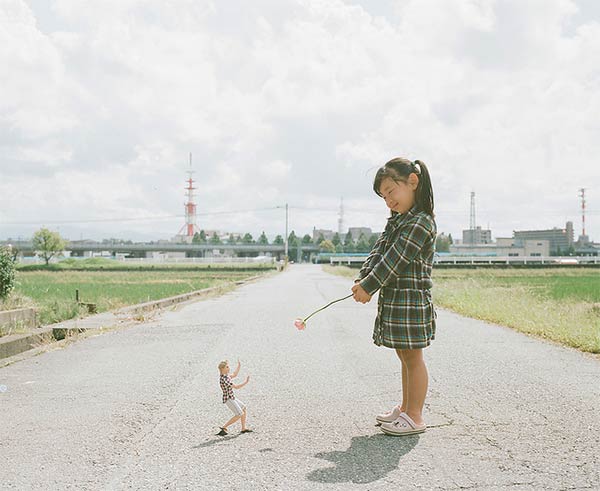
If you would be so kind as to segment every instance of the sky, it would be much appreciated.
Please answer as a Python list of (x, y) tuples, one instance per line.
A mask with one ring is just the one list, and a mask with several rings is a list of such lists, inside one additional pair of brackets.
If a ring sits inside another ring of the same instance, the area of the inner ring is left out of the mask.
[(511, 237), (514, 230), (563, 227), (568, 219), (574, 222), (576, 239), (581, 232), (580, 188), (587, 188), (587, 235), (600, 242), (600, 2), (593, 0), (264, 0), (223, 2), (204, 0), (0, 0), (0, 239), (30, 236), (43, 225), (68, 238), (155, 240), (172, 238), (183, 225), (186, 180), (191, 152), (200, 229), (273, 235), (285, 233), (285, 203), (289, 204), (289, 229), (302, 236), (316, 228), (337, 230), (340, 199), (344, 202), (344, 226), (364, 226), (381, 231), (389, 214), (382, 200), (371, 191), (376, 169), (395, 156), (424, 160), (432, 175), (438, 231), (458, 236), (469, 226), (470, 192), (476, 192), (477, 225), (491, 229), (494, 237)]

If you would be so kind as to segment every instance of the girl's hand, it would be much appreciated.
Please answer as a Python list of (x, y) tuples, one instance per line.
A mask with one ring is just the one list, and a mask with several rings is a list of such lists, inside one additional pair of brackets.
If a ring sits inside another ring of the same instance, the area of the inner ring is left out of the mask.
[(368, 303), (371, 299), (371, 295), (369, 295), (359, 283), (357, 283), (352, 287), (353, 297), (356, 302), (364, 303)]

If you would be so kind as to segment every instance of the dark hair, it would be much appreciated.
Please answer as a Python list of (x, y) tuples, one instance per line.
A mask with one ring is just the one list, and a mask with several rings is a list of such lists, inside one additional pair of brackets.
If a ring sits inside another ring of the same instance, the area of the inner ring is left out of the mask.
[(374, 192), (381, 197), (380, 188), (382, 182), (385, 178), (389, 178), (406, 183), (411, 173), (416, 174), (419, 182), (416, 191), (416, 195), (415, 199), (418, 210), (424, 211), (433, 218), (434, 216), (434, 204), (433, 191), (429, 172), (425, 164), (419, 160), (411, 161), (404, 158), (394, 158), (378, 169), (374, 179), (373, 186)]

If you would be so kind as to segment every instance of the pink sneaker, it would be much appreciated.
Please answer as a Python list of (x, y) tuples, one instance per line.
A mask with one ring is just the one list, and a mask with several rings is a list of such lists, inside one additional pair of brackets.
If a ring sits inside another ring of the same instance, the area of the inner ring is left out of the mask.
[(396, 406), (390, 411), (382, 414), (376, 415), (376, 419), (378, 423), (390, 423), (394, 421), (400, 416), (401, 412), (400, 407)]
[(401, 413), (397, 419), (390, 423), (384, 423), (381, 425), (381, 429), (385, 434), (396, 436), (410, 435), (422, 433), (427, 429), (425, 424), (418, 425), (405, 413)]

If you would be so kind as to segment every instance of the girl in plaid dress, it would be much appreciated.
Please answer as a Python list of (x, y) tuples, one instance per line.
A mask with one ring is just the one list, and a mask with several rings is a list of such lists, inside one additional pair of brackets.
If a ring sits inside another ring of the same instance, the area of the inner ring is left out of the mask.
[(423, 356), (423, 348), (427, 347), (435, 337), (436, 316), (431, 297), (432, 280), (431, 275), (437, 227), (434, 218), (434, 201), (429, 171), (423, 162), (396, 158), (387, 163), (377, 171), (373, 186), (375, 193), (384, 199), (391, 212), (386, 226), (363, 265), (352, 289), (354, 298), (357, 302), (368, 303), (375, 292), (379, 291), (377, 316), (375, 322), (373, 338), (376, 345), (395, 349), (402, 366), (402, 402), (390, 411), (377, 415), (376, 419), (385, 433), (398, 436), (424, 432), (426, 428), (422, 413), (428, 385), (428, 375)]

